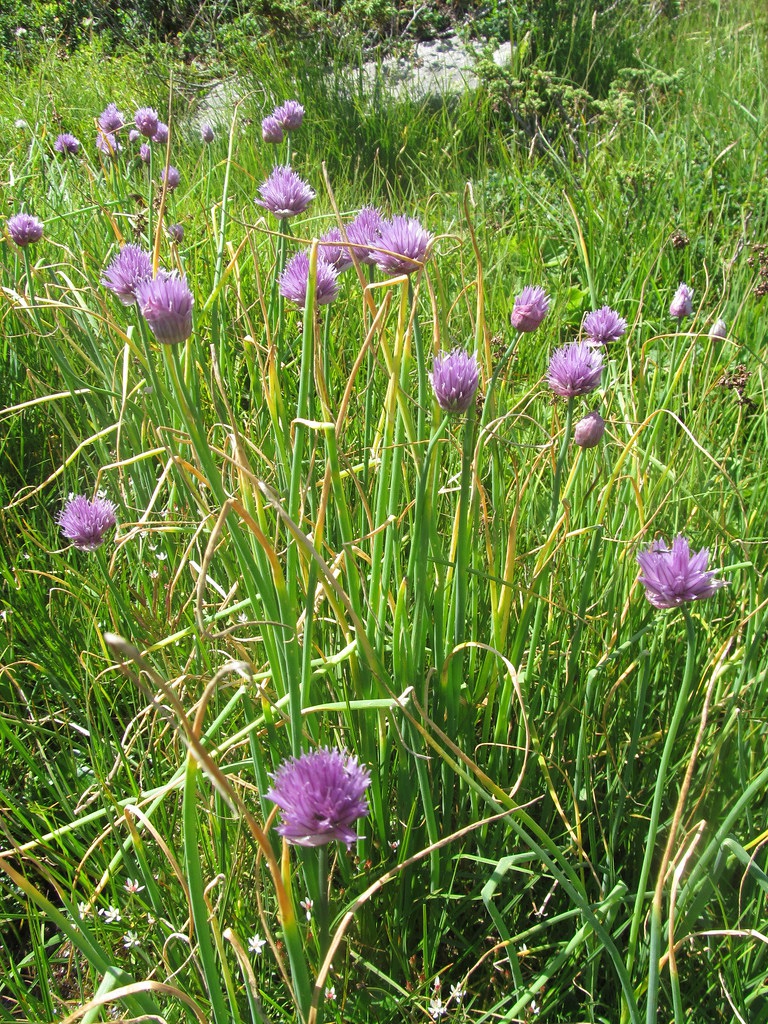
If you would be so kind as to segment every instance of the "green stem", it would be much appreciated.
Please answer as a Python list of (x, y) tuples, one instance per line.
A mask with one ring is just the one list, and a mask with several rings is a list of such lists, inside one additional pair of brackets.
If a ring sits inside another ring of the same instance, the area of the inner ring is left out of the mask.
[[(682, 610), (686, 622), (687, 651), (683, 679), (677, 697), (671, 721), (669, 725), (659, 766), (645, 845), (645, 851), (631, 923), (627, 959), (627, 970), (630, 975), (634, 966), (646, 892), (657, 843), (662, 802), (666, 794), (667, 775), (677, 735), (688, 707), (688, 698), (692, 682), (695, 663), (695, 634), (693, 621), (687, 608), (683, 605)], [(661, 908), (655, 905), (651, 916), (650, 955), (646, 1011), (646, 1022), (656, 1019), (658, 997)]]

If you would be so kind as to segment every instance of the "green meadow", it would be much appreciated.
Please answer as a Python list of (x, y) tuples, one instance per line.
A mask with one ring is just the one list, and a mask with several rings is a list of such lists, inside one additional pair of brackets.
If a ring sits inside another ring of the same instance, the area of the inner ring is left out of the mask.
[[(0, 1022), (162, 1021), (198, 1024), (453, 1022), (768, 1023), (768, 408), (768, 15), (749, 0), (600, 6), (546, 1), (535, 31), (512, 3), (477, 9), (477, 88), (448, 96), (393, 95), (361, 66), (377, 57), (361, 3), (342, 34), (326, 4), (314, 24), (248, 35), (248, 19), (220, 26), (210, 48), (82, 36), (78, 44), (9, 29), (0, 96), (0, 358)], [(325, 748), (348, 759), (340, 790), (365, 773), (365, 807), (342, 840), (339, 793), (307, 770), (300, 795), (319, 822), (302, 843), (285, 840), (291, 813), (273, 800), (276, 773)], [(371, 206), (429, 241), (395, 270), (386, 258), (405, 254), (382, 230), (324, 292), (325, 234), (337, 228), (340, 247), (361, 209)], [(290, 166), (315, 197), (278, 218), (260, 190), (276, 166)], [(87, 550), (59, 519), (76, 495), (115, 510)], [(477, 379), (452, 410), (439, 390), (441, 359), (458, 348), (476, 359)], [(122, 302), (107, 272), (127, 244), (141, 248), (150, 273)], [(290, 99), (305, 111), (278, 143), (264, 142), (261, 121)], [(578, 342), (570, 357), (602, 364), (591, 383), (558, 377), (552, 355)], [(150, 107), (169, 128), (167, 142), (129, 138), (137, 109)], [(534, 326), (512, 324), (525, 288), (542, 288), (549, 300)], [(614, 338), (591, 342), (589, 314), (609, 306), (626, 325)], [(285, 294), (285, 264), (303, 250), (309, 258), (299, 302)], [(162, 292), (144, 300), (158, 281), (192, 296), (192, 321)], [(588, 448), (578, 425), (596, 410), (605, 432)], [(39, 217), (42, 238), (19, 237), (13, 217)], [(113, 134), (96, 124), (111, 103), (125, 116)], [(511, 41), (511, 63), (495, 65), (490, 50)], [(61, 132), (79, 139), (77, 153), (57, 152)]]

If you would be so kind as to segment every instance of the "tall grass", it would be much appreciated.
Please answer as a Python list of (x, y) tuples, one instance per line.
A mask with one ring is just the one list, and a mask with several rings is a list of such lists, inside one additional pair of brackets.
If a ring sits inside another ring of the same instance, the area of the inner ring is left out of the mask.
[[(765, 27), (739, 6), (701, 6), (643, 42), (648, 67), (682, 74), (682, 89), (636, 96), (625, 114), (547, 143), (534, 157), (514, 141), (483, 90), (449, 104), (377, 104), (321, 67), (284, 68), (265, 50), (256, 54), (255, 77), (270, 64), (269, 86), (254, 85), (205, 151), (190, 122), (192, 90), (148, 72), (145, 93), (130, 88), (131, 57), (119, 65), (82, 56), (7, 80), (0, 117), (24, 117), (2, 161), (6, 206), (42, 216), (47, 233), (26, 264), (10, 241), (2, 245), (3, 431), (2, 887), (2, 1020), (94, 1020), (113, 1011), (141, 1019), (238, 1021), (463, 1019), (517, 1021), (768, 1020), (762, 996), (768, 974), (764, 940), (766, 744), (765, 576), (766, 318), (750, 253), (764, 238)], [(355, 849), (330, 850), (331, 951), (306, 902), (321, 903), (315, 851), (278, 844), (269, 777), (288, 756), (323, 745), (354, 751), (373, 776)], [(328, 310), (284, 304), (273, 285), (281, 259), (369, 201), (419, 218), (437, 236), (424, 271), (399, 280), (350, 270)], [(123, 240), (136, 240), (185, 274), (195, 293), (195, 332), (183, 347), (158, 346), (135, 307), (123, 307), (98, 282)], [(158, 173), (124, 154), (105, 166), (92, 148), (93, 119), (109, 99), (128, 111), (147, 101), (171, 112), (170, 161), (182, 171), (182, 186), (159, 205)], [(639, 547), (684, 532), (730, 585), (686, 610), (654, 611), (637, 583)], [(252, 199), (282, 151), (261, 144), (258, 120), (291, 94), (304, 101), (308, 115), (292, 141), (294, 165), (319, 196), (283, 237)], [(542, 380), (553, 348), (578, 336), (584, 313), (606, 303), (630, 321), (627, 335), (608, 349), (601, 391), (567, 409)], [(428, 383), (433, 354), (459, 345), (479, 352), (483, 395), (467, 418), (443, 418)], [(118, 530), (92, 555), (65, 547), (54, 518), (67, 494), (103, 490), (119, 505)], [(553, 305), (537, 333), (515, 335), (508, 316), (523, 284), (545, 284)], [(608, 423), (600, 448), (567, 446), (570, 420), (596, 404)], [(695, 288), (693, 316), (676, 325), (667, 308), (681, 279)], [(85, 155), (63, 161), (51, 153), (58, 127), (80, 134)], [(185, 241), (171, 246), (163, 226), (183, 222)], [(729, 325), (725, 340), (708, 333), (719, 316)]]

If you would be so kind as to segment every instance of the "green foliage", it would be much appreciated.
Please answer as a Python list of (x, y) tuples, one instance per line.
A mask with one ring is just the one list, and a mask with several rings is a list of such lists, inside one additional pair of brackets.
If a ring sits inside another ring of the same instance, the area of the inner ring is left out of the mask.
[[(768, 645), (764, 467), (768, 445), (764, 129), (768, 114), (762, 33), (737, 33), (747, 8), (704, 7), (644, 35), (637, 63), (602, 89), (523, 31), (508, 75), (487, 69), (486, 88), (449, 102), (388, 100), (343, 67), (344, 42), (329, 66), (317, 51), (264, 36), (255, 47), (222, 24), (217, 61), (236, 52), (241, 107), (227, 110), (210, 147), (202, 147), (194, 122), (208, 71), (174, 65), (163, 47), (156, 63), (88, 41), (67, 58), (47, 52), (6, 77), (0, 116), (9, 129), (0, 167), (7, 212), (23, 206), (45, 219), (46, 237), (26, 253), (0, 243), (0, 552), (0, 799), (2, 803), (0, 1017), (42, 1024), (96, 1001), (134, 1018), (258, 1023), (307, 1019), (307, 998), (326, 951), (304, 908), (325, 890), (315, 851), (293, 848), (279, 872), (268, 775), (292, 752), (324, 744), (352, 749), (371, 770), (370, 811), (354, 850), (330, 851), (331, 931), (340, 943), (317, 995), (325, 1021), (424, 1021), (438, 997), (455, 1020), (727, 1020), (723, 991), (742, 1019), (764, 1022), (766, 857)], [(284, 257), (337, 222), (322, 163), (344, 224), (367, 201), (420, 218), (437, 239), (423, 274), (404, 283), (346, 272), (338, 300), (318, 315), (278, 302), (274, 282)], [(122, 306), (98, 281), (122, 239), (158, 246), (159, 265), (184, 271), (195, 293), (195, 332), (181, 351), (155, 343), (135, 306)], [(575, 405), (576, 416), (596, 403), (608, 422), (601, 448), (584, 452), (568, 443), (574, 409), (552, 399), (543, 379), (551, 349), (578, 336), (585, 312), (607, 303), (630, 322), (626, 337), (608, 347), (602, 389)], [(92, 121), (107, 101), (168, 109), (171, 71), (172, 159), (183, 181), (160, 208), (157, 174), (125, 150), (114, 165), (98, 160)], [(637, 583), (637, 548), (682, 531), (730, 584), (686, 612), (652, 610)], [(291, 95), (308, 108), (290, 156), (318, 197), (283, 239), (253, 203), (258, 184), (287, 152), (261, 143), (259, 118)], [(459, 345), (480, 350), (483, 392), (468, 419), (443, 420), (428, 390), (432, 354)], [(119, 504), (119, 527), (96, 553), (65, 547), (55, 517), (68, 493), (104, 490)], [(544, 283), (554, 302), (538, 332), (517, 337), (508, 326), (514, 296), (525, 283)], [(345, 5), (270, 5), (237, 17), (337, 18)], [(677, 325), (668, 301), (682, 279), (695, 288), (693, 316)], [(76, 160), (53, 155), (57, 130), (80, 133), (84, 151)], [(385, 21), (390, 7), (356, 3), (356, 17)], [(173, 247), (163, 228), (182, 221), (185, 241)], [(513, 14), (500, 3), (489, 13), (503, 29)], [(568, 13), (555, 3), (541, 8), (554, 25)], [(721, 315), (728, 337), (709, 337)]]

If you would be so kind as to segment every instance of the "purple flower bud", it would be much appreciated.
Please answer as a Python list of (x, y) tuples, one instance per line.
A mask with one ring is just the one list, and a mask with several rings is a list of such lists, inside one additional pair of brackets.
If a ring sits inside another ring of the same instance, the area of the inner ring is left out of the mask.
[(454, 348), (451, 352), (438, 354), (434, 357), (432, 371), (429, 376), (437, 402), (441, 409), (448, 413), (465, 413), (470, 407), (479, 383), (479, 367), (476, 354), (470, 354), (460, 348)]
[(376, 259), (376, 252), (370, 247), (379, 245), (380, 239), (380, 228), (382, 221), (382, 217), (379, 211), (374, 207), (364, 207), (353, 221), (346, 227), (346, 233), (355, 256), (360, 262), (371, 265), (375, 265)]
[(21, 213), (10, 216), (6, 223), (6, 228), (11, 238), (18, 246), (23, 247), (40, 241), (43, 236), (44, 230), (44, 223), (36, 217), (25, 213)]
[(418, 219), (396, 214), (392, 219), (381, 221), (378, 242), (379, 251), (375, 252), (375, 262), (378, 268), (390, 276), (413, 273), (421, 268), (429, 257), (433, 235), (424, 228)]
[[(309, 276), (309, 254), (304, 250), (293, 256), (286, 264), (285, 268), (279, 279), (279, 291), (282, 296), (304, 308), (306, 301), (306, 295)], [(337, 271), (324, 260), (318, 252), (316, 287), (315, 297), (317, 305), (329, 304), (337, 297), (339, 288)]]
[(209, 123), (203, 123), (200, 128), (200, 134), (203, 143), (208, 144), (212, 143), (214, 140), (214, 131), (212, 127)]
[(54, 144), (54, 150), (59, 153), (65, 155), (77, 155), (81, 147), (79, 140), (73, 135), (68, 133), (59, 134)]
[(290, 132), (300, 127), (302, 123), (305, 111), (302, 105), (294, 100), (288, 100), (274, 110), (272, 115), (284, 130)]
[(162, 122), (159, 122), (156, 130), (151, 140), (158, 144), (163, 145), (167, 143), (169, 135), (169, 130), (168, 125)]
[(574, 440), (577, 445), (583, 448), (592, 448), (598, 445), (604, 435), (605, 427), (605, 422), (601, 415), (595, 410), (594, 410), (581, 419), (576, 425), (574, 431)]
[(136, 295), (140, 310), (157, 340), (165, 344), (176, 344), (186, 341), (192, 333), (192, 310), (194, 299), (185, 279), (177, 275), (159, 271), (155, 278), (142, 281), (136, 286)]
[(712, 339), (719, 339), (723, 340), (727, 338), (728, 334), (727, 325), (724, 319), (720, 318), (713, 325), (709, 333), (709, 337)]
[(174, 243), (179, 244), (183, 241), (184, 235), (184, 227), (180, 222), (175, 224), (172, 224), (167, 227), (167, 232), (169, 237)]
[(544, 289), (540, 286), (525, 286), (519, 295), (515, 297), (511, 319), (512, 326), (516, 329), (525, 332), (532, 332), (538, 328), (548, 312), (550, 300)]
[(269, 115), (262, 120), (262, 137), (264, 142), (272, 144), (278, 144), (282, 142), (284, 138), (284, 131), (282, 125), (274, 115)]
[(627, 321), (619, 316), (613, 309), (606, 305), (600, 309), (592, 312), (585, 317), (583, 327), (586, 338), (596, 344), (606, 344), (622, 337), (627, 328)]
[(254, 201), (259, 205), (270, 211), (279, 221), (303, 213), (315, 197), (315, 191), (288, 166), (276, 166), (268, 178), (258, 189), (262, 198)]
[(552, 391), (561, 396), (567, 398), (588, 394), (600, 385), (602, 372), (604, 367), (601, 352), (586, 343), (574, 342), (555, 350), (551, 356), (547, 376), (547, 381)]
[(95, 143), (98, 150), (105, 156), (113, 158), (122, 150), (122, 146), (114, 134), (98, 132)]
[(692, 300), (694, 291), (684, 283), (681, 283), (674, 296), (669, 309), (670, 315), (675, 318), (681, 321), (684, 317), (692, 315)]
[(134, 244), (127, 244), (111, 262), (105, 270), (101, 279), (101, 284), (113, 292), (124, 305), (129, 305), (137, 301), (136, 287), (139, 283), (152, 278), (152, 256)]
[(134, 128), (129, 131), (128, 135), (128, 139), (129, 143), (133, 144), (141, 138), (141, 133), (136, 129)]
[(99, 126), (105, 134), (111, 134), (123, 127), (126, 122), (125, 116), (117, 107), (115, 103), (110, 103), (98, 118), (98, 122)]
[(86, 551), (93, 551), (103, 543), (105, 533), (116, 525), (116, 506), (113, 502), (98, 496), (91, 502), (87, 497), (71, 495), (56, 519), (64, 536), (73, 543), (76, 548)]
[(727, 585), (727, 581), (715, 578), (718, 570), (710, 571), (706, 569), (709, 553), (705, 547), (696, 553), (691, 553), (688, 540), (680, 534), (673, 542), (671, 551), (663, 540), (657, 540), (636, 555), (641, 571), (638, 581), (644, 585), (647, 599), (655, 607), (661, 609), (677, 607), (688, 602), (708, 598), (720, 588)]
[(354, 823), (369, 812), (365, 792), (371, 781), (367, 770), (361, 767), (355, 757), (339, 751), (321, 748), (297, 758), (288, 759), (272, 776), (273, 784), (265, 795), (282, 809), (282, 822), (276, 830), (290, 843), (308, 847), (317, 847), (339, 840), (349, 846), (357, 839)]
[(319, 238), (320, 246), (319, 255), (340, 274), (350, 268), (353, 264), (349, 249), (343, 242), (340, 229), (335, 226)]
[(149, 164), (151, 156), (150, 144), (144, 143), (140, 146), (139, 153), (140, 158), (145, 164)]
[(172, 191), (180, 184), (180, 172), (173, 166), (169, 165), (166, 171), (165, 167), (161, 172), (161, 181), (165, 184), (168, 191)]
[(160, 121), (158, 112), (152, 108), (148, 107), (142, 107), (137, 110), (135, 115), (134, 122), (139, 132), (144, 136), (151, 139), (156, 133), (158, 129)]

